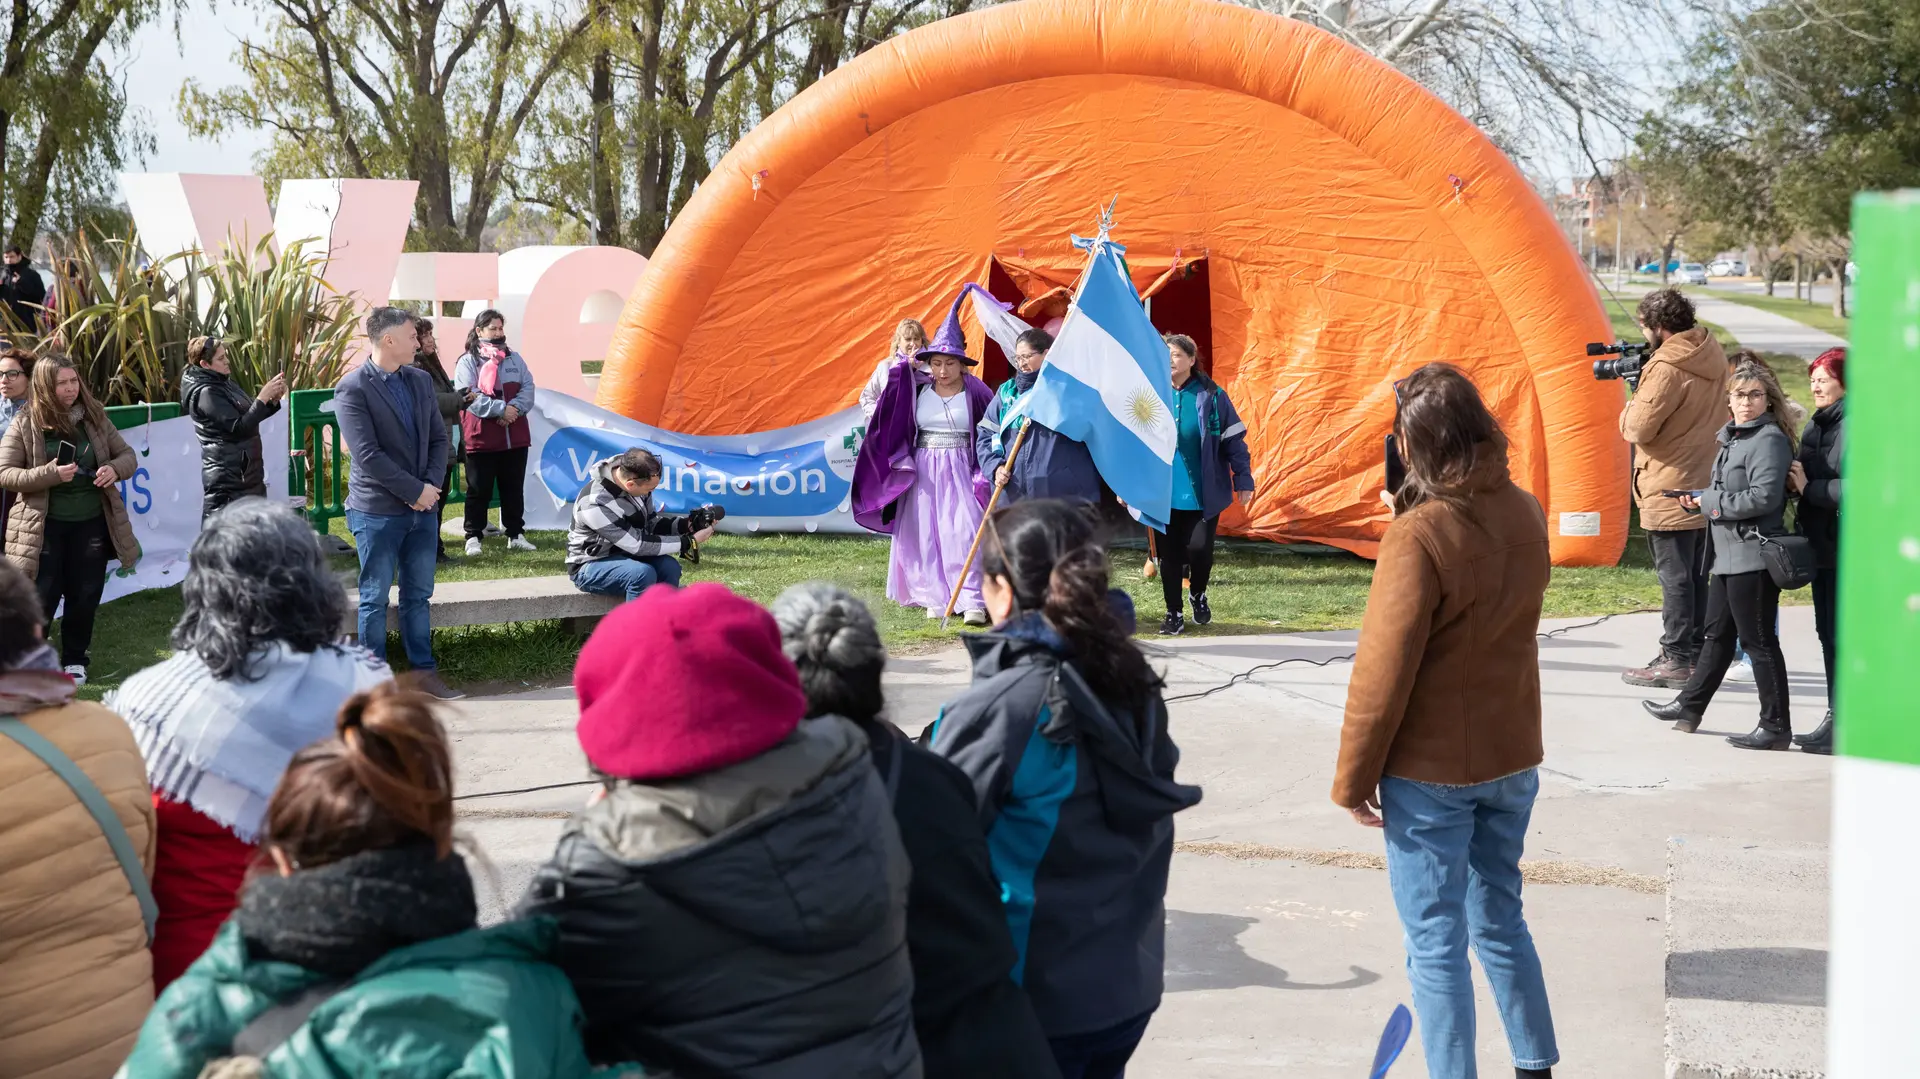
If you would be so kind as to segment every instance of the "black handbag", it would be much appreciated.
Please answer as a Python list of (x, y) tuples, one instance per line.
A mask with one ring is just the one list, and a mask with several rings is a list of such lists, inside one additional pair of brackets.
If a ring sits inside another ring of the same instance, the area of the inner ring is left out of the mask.
[(1812, 542), (1807, 536), (1794, 534), (1769, 536), (1754, 530), (1747, 536), (1758, 541), (1762, 559), (1773, 581), (1781, 590), (1795, 590), (1809, 586), (1818, 574), (1816, 555)]

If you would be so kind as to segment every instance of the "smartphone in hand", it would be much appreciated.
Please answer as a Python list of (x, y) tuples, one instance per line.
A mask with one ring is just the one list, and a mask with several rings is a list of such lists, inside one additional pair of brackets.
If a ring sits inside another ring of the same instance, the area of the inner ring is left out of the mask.
[(1699, 490), (1665, 489), (1660, 492), (1662, 496), (1671, 498), (1692, 497), (1697, 499), (1703, 492)]
[(75, 463), (77, 456), (77, 447), (72, 443), (64, 440), (59, 443), (56, 460), (56, 464), (64, 466)]

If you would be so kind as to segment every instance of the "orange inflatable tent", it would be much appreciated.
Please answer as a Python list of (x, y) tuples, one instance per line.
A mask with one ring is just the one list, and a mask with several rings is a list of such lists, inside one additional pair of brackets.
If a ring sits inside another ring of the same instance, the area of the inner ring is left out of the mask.
[[(1326, 542), (1371, 556), (1384, 529), (1382, 440), (1392, 424), (1392, 380), (1433, 359), (1454, 362), (1470, 372), (1511, 437), (1513, 473), (1545, 506), (1557, 564), (1614, 564), (1627, 537), (1627, 450), (1615, 431), (1621, 386), (1593, 381), (1582, 345), (1610, 337), (1609, 324), (1579, 259), (1522, 175), (1479, 130), (1404, 75), (1305, 23), (1211, 0), (1022, 0), (935, 23), (884, 43), (795, 97), (734, 147), (672, 224), (625, 307), (599, 384), (599, 404), (647, 423), (695, 434), (735, 434), (800, 424), (852, 405), (902, 316), (937, 321), (963, 281), (984, 283), (1037, 326), (1056, 314), (1083, 261), (1068, 234), (1091, 234), (1099, 206), (1117, 195), (1114, 230), (1157, 325), (1198, 338), (1206, 365), (1246, 418), (1258, 490), (1250, 510), (1229, 509), (1224, 530), (1253, 537)], [(975, 324), (971, 340), (988, 376), (1005, 373), (1004, 361)]]

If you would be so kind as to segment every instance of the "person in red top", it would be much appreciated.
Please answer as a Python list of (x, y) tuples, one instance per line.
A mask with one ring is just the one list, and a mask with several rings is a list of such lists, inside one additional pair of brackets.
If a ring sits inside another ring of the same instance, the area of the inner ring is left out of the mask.
[(347, 616), (347, 597), (329, 570), (315, 534), (294, 512), (263, 499), (246, 497), (213, 513), (192, 545), (182, 593), (184, 612), (172, 633), (174, 656), (129, 678), (107, 705), (126, 720), (145, 760), (156, 812), (157, 849), (152, 886), (160, 913), (151, 945), (156, 992), (171, 982), (204, 951), (235, 907), (240, 886), (257, 859), (256, 846), (268, 802), (294, 752), (332, 733), (334, 716), (347, 697), (391, 679), (388, 667), (364, 649), (337, 643)]
[(531, 372), (523, 357), (508, 346), (504, 316), (491, 308), (478, 315), (468, 337), (466, 353), (458, 360), (453, 378), (454, 389), (466, 400), (461, 423), (467, 466), (467, 496), (465, 506), (465, 555), (479, 556), (490, 504), (497, 486), (501, 509), (501, 525), (512, 551), (535, 551), (535, 546), (524, 537), (524, 485), (531, 438), (527, 415), (534, 407), (536, 390)]

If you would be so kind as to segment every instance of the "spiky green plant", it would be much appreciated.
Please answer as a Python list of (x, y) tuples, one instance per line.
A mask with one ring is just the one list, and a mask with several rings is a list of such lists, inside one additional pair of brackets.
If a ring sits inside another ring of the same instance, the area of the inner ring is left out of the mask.
[[(322, 278), (324, 260), (301, 241), (276, 254), (269, 236), (245, 251), (230, 243), (215, 257), (192, 250), (151, 262), (140, 249), (136, 237), (91, 239), (82, 233), (69, 256), (56, 261), (55, 283), (49, 298), (54, 329), (37, 343), (72, 354), (93, 392), (107, 405), (178, 400), (187, 344), (195, 337), (212, 334), (228, 343), (235, 381), (250, 394), (276, 373), (286, 372), (291, 389), (331, 386), (343, 371), (355, 330), (355, 305)], [(15, 324), (15, 336), (36, 339)]]

